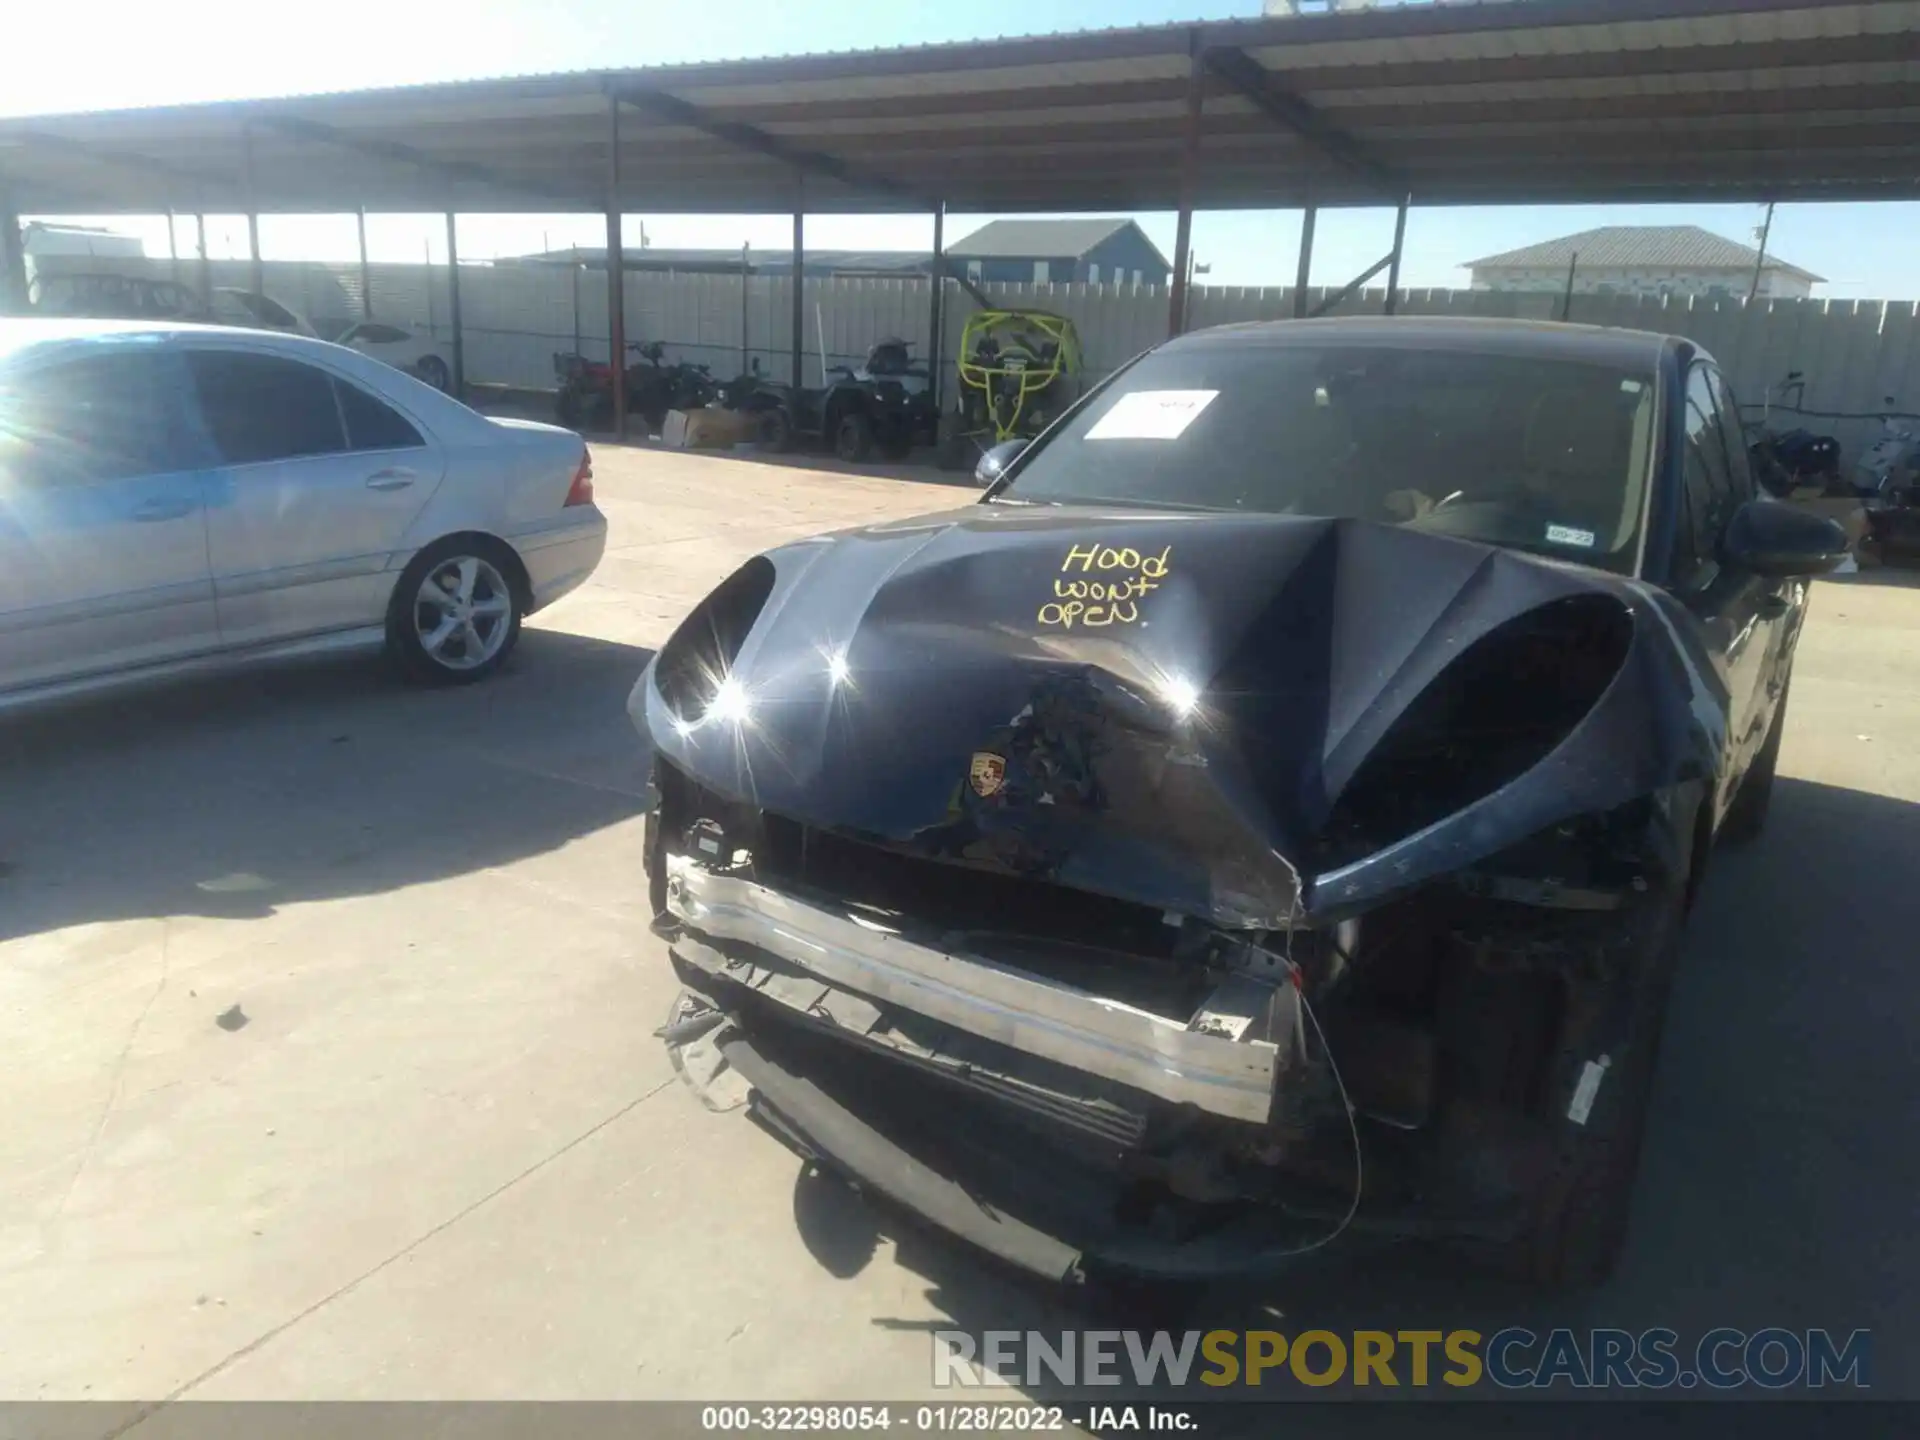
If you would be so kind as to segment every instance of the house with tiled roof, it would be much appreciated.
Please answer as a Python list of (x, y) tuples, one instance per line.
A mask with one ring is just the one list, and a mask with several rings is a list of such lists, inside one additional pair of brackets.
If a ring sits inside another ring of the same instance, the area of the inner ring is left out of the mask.
[(1762, 266), (1759, 251), (1694, 225), (1602, 227), (1469, 262), (1473, 290), (1564, 293), (1571, 270), (1575, 294), (1745, 298), (1752, 286), (1756, 265), (1760, 265), (1759, 297), (1805, 299), (1824, 278), (1769, 253)]

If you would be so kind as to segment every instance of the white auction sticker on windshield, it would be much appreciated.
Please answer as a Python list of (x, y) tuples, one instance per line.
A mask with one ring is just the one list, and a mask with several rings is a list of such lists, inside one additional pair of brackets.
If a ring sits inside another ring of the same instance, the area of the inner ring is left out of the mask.
[(1220, 392), (1214, 390), (1162, 390), (1133, 392), (1122, 396), (1104, 416), (1087, 432), (1086, 440), (1135, 439), (1176, 439), (1183, 433)]

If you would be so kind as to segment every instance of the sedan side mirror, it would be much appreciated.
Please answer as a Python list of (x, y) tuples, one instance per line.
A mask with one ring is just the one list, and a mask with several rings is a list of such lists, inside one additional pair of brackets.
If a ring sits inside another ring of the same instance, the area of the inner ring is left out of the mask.
[(1849, 548), (1846, 530), (1836, 521), (1780, 500), (1758, 499), (1745, 503), (1735, 512), (1722, 542), (1722, 557), (1726, 562), (1762, 576), (1782, 578), (1810, 576), (1830, 572), (1846, 558)]
[(975, 469), (974, 476), (977, 483), (984, 488), (997, 482), (1012, 463), (1027, 447), (1030, 442), (1026, 439), (1013, 439), (995, 445), (984, 452)]

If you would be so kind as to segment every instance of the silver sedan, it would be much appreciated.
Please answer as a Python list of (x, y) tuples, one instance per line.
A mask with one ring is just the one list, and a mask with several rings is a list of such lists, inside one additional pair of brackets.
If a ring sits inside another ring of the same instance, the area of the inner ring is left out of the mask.
[(184, 325), (0, 319), (0, 707), (253, 658), (383, 644), (410, 674), (426, 681), (471, 682), (496, 670), (515, 644), (522, 618), (583, 583), (603, 556), (607, 522), (593, 502), (590, 459), (579, 436), (550, 425), (485, 417), (410, 377), (348, 349), (294, 336)]

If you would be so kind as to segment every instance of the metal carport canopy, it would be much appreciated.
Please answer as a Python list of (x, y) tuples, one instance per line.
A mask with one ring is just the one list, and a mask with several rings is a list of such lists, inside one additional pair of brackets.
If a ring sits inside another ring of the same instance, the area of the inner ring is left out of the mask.
[(609, 91), (621, 97), (617, 208), (630, 212), (759, 212), (791, 208), (800, 172), (810, 212), (918, 211), (937, 201), (962, 212), (1171, 210), (1182, 201), (1183, 128), (1194, 86), (1202, 97), (1197, 168), (1185, 193), (1198, 209), (1384, 203), (1411, 194), (1419, 204), (1901, 198), (1920, 195), (1920, 0), (1484, 0), (1364, 11), (1105, 31), (867, 52), (550, 76), (0, 121), (0, 183), (17, 213), (424, 211), (546, 212), (608, 208)]

